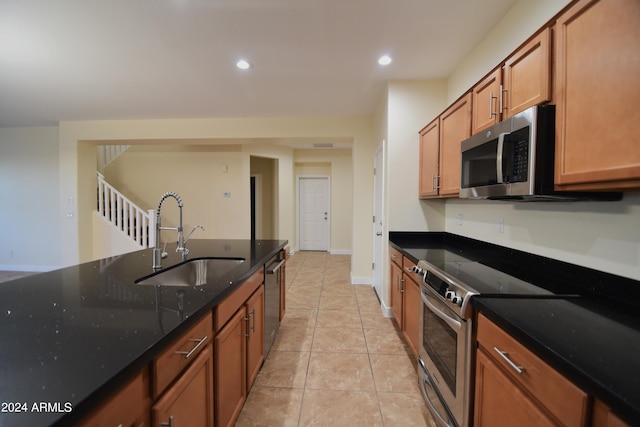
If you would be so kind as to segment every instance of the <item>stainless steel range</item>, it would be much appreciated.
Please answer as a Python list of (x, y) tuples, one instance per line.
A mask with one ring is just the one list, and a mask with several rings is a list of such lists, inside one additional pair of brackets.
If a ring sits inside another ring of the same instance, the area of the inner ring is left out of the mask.
[(474, 354), (472, 350), (472, 314), (471, 299), (474, 295), (493, 296), (502, 296), (525, 295), (529, 297), (554, 297), (559, 295), (476, 262), (470, 261), (444, 261), (432, 263), (421, 261), (412, 270), (422, 277), (421, 290), (421, 311), (419, 341), (419, 355), (418, 372), (420, 385), (424, 398), (438, 425), (446, 427), (466, 427), (470, 425), (472, 406), (472, 392), (474, 372)]

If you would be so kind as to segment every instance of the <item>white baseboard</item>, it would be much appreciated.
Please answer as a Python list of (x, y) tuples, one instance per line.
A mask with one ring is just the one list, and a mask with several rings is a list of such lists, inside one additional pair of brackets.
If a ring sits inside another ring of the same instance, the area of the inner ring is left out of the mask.
[(373, 286), (372, 277), (368, 276), (360, 276), (360, 277), (351, 275), (351, 284), (354, 285), (368, 285)]
[(31, 272), (46, 272), (62, 268), (58, 266), (49, 266), (27, 265), (8, 265), (0, 264), (0, 271), (8, 271)]
[(329, 252), (330, 254), (335, 255), (352, 255), (352, 250), (346, 249), (331, 249)]
[(383, 315), (387, 318), (392, 318), (393, 316), (393, 314), (391, 308), (386, 306), (383, 301), (382, 303), (381, 301), (381, 310)]

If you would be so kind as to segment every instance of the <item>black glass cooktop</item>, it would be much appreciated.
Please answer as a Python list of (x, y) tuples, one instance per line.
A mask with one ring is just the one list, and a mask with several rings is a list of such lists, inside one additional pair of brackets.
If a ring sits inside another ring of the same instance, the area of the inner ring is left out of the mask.
[(547, 286), (543, 283), (531, 283), (477, 262), (462, 258), (455, 261), (445, 261), (446, 257), (441, 260), (431, 260), (427, 262), (450, 277), (449, 278), (467, 288), (470, 292), (488, 296), (500, 296), (555, 297), (565, 297), (578, 296), (576, 290), (570, 286), (554, 283)]

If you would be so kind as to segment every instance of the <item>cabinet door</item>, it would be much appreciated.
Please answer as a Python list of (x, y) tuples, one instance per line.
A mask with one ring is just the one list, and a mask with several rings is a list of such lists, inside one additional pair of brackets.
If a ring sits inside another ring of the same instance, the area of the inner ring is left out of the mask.
[(104, 427), (119, 426), (136, 427), (149, 425), (149, 410), (150, 406), (149, 387), (149, 380), (148, 369), (144, 370), (127, 383), (110, 397), (97, 409), (86, 418), (81, 421), (78, 425), (84, 427)]
[(211, 426), (213, 422), (213, 359), (211, 345), (208, 345), (198, 356), (181, 376), (164, 394), (156, 403), (152, 409), (153, 426), (158, 427), (170, 425), (175, 426)]
[(623, 421), (614, 414), (611, 411), (606, 405), (599, 400), (594, 399), (591, 427), (629, 427), (629, 425)]
[(640, 72), (640, 2), (636, 0), (583, 0), (577, 3), (557, 20), (555, 35), (555, 96), (557, 108), (556, 171), (555, 175), (556, 185), (563, 189), (618, 189), (640, 187), (640, 150), (637, 145), (640, 132), (640, 87), (638, 80)]
[(441, 178), (440, 183), (440, 195), (453, 196), (457, 197), (460, 189), (461, 142), (470, 136), (471, 126), (471, 93), (469, 93), (457, 101), (442, 114), (440, 120), (440, 174)]
[(414, 280), (410, 274), (405, 274), (403, 300), (403, 333), (415, 357), (419, 356), (417, 352), (419, 342), (420, 312), (421, 299), (420, 301), (420, 285)]
[(555, 426), (551, 419), (512, 382), (491, 359), (487, 357), (482, 349), (478, 349), (476, 361), (475, 414), (474, 419), (474, 427), (510, 427), (514, 426), (523, 427), (534, 427)]
[(391, 304), (391, 311), (400, 329), (403, 327), (403, 316), (402, 312), (403, 308), (403, 299), (402, 295), (403, 279), (402, 268), (394, 262), (391, 262), (390, 292)]
[(420, 131), (419, 164), (419, 198), (425, 198), (432, 197), (438, 195), (439, 161), (440, 139), (440, 135), (439, 118), (437, 118)]
[(247, 340), (247, 392), (251, 388), (256, 378), (264, 360), (264, 287), (260, 286), (249, 299), (246, 304), (247, 322), (247, 332), (246, 336)]
[(550, 45), (551, 30), (546, 28), (508, 58), (504, 66), (504, 81), (505, 89), (502, 95), (501, 101), (504, 116), (508, 117), (524, 110), (529, 107), (549, 101), (551, 97), (550, 83), (551, 69), (550, 58), (551, 54)]
[(472, 89), (472, 98), (473, 102), (472, 115), (472, 128), (471, 133), (474, 134), (490, 126), (499, 122), (501, 118), (500, 113), (500, 104), (499, 100), (501, 95), (502, 83), (502, 75), (501, 68), (497, 67), (492, 73), (479, 83)]
[(246, 310), (244, 307), (237, 311), (217, 335), (215, 339), (215, 375), (216, 379), (215, 386), (215, 412), (216, 426), (229, 426), (233, 425), (241, 410), (246, 398), (246, 321)]

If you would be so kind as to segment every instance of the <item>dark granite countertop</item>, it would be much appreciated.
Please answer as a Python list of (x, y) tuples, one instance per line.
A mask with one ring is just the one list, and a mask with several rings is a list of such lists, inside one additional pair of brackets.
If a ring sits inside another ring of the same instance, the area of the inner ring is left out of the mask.
[(479, 262), (530, 283), (550, 289), (574, 289), (577, 296), (569, 298), (557, 297), (543, 298), (511, 297), (507, 296), (493, 297), (473, 296), (472, 305), (587, 393), (600, 399), (622, 418), (634, 426), (640, 421), (640, 310), (640, 283), (634, 280), (483, 242), (446, 233), (390, 233), (390, 243), (413, 260), (440, 261), (470, 260)]
[[(244, 262), (212, 282), (196, 287), (161, 287), (136, 285), (135, 280), (152, 273), (152, 249), (145, 250), (31, 276), (0, 284), (0, 406), (0, 426), (32, 426), (69, 425), (76, 421), (157, 355), (161, 349), (212, 308), (232, 289), (251, 275), (286, 245), (287, 241), (271, 240), (194, 240), (188, 241), (189, 259), (205, 257), (230, 257), (245, 258)], [(180, 256), (168, 247), (169, 256), (162, 261), (164, 268), (180, 263)], [(34, 411), (34, 405), (49, 404), (49, 409), (42, 412)], [(178, 300), (184, 308), (179, 311)]]

